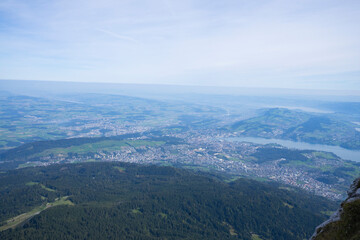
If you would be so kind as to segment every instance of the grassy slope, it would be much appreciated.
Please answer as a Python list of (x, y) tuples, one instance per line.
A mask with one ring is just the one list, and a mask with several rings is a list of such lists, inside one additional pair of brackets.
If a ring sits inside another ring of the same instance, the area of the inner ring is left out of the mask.
[(20, 224), (28, 220), (34, 216), (51, 207), (59, 206), (64, 205), (75, 205), (69, 200), (67, 200), (69, 196), (65, 196), (55, 200), (54, 202), (47, 203), (40, 206), (36, 207), (30, 211), (11, 218), (5, 221), (6, 222), (4, 225), (0, 226), (0, 231), (3, 231), (8, 229), (17, 227)]

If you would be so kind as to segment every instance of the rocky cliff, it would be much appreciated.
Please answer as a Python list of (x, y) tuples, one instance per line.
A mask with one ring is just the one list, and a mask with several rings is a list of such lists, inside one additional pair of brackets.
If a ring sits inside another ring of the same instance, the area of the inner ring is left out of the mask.
[(341, 207), (331, 216), (331, 218), (316, 228), (315, 232), (310, 240), (360, 240), (360, 178), (357, 178), (352, 184), (348, 192), (348, 198), (341, 203)]

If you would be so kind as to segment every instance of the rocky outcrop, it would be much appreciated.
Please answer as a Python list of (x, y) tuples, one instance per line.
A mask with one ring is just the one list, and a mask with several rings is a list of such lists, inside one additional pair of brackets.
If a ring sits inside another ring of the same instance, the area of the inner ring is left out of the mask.
[(310, 240), (349, 240), (360, 240), (360, 178), (357, 178), (351, 185), (348, 191), (348, 196), (346, 200), (341, 203), (341, 207), (330, 217), (330, 219), (318, 226)]

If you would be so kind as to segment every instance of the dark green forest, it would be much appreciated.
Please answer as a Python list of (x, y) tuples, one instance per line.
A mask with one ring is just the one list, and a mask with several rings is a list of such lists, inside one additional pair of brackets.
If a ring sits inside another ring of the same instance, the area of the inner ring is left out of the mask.
[[(323, 198), (292, 190), (275, 183), (263, 183), (247, 179), (230, 180), (224, 175), (197, 172), (170, 167), (148, 166), (123, 163), (83, 163), (79, 164), (55, 165), (45, 167), (27, 168), (0, 173), (0, 219), (3, 231), (0, 232), (0, 239), (252, 239), (256, 234), (262, 239), (288, 240), (309, 238), (313, 232), (315, 227), (328, 217), (324, 214), (337, 209), (337, 204)], [(7, 220), (40, 206), (57, 201), (62, 197), (67, 197), (67, 204), (46, 208), (13, 228), (6, 229)]]

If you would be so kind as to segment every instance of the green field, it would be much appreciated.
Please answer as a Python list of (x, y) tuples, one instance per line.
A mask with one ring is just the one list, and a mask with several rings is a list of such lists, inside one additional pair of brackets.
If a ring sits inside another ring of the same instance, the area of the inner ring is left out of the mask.
[(40, 185), (41, 188), (47, 191), (52, 192), (56, 192), (56, 190), (49, 188), (44, 185), (37, 182), (28, 182), (24, 185), (29, 186)]
[[(47, 203), (37, 207), (30, 211), (19, 215), (9, 219), (4, 222), (6, 223), (2, 226), (0, 226), (0, 231), (3, 231), (12, 228), (14, 228), (23, 222), (24, 222), (36, 215), (49, 208), (62, 205), (74, 205), (69, 199), (68, 201), (68, 196), (64, 196), (55, 200), (54, 202)], [(25, 185), (31, 186), (35, 182), (30, 182)]]
[(76, 146), (69, 147), (65, 148), (52, 148), (33, 155), (28, 158), (42, 157), (52, 155), (62, 155), (66, 156), (70, 153), (84, 154), (91, 153), (95, 153), (101, 151), (106, 151), (110, 152), (117, 151), (121, 150), (122, 147), (129, 146), (133, 147), (148, 146), (159, 146), (165, 144), (165, 142), (161, 141), (134, 140), (119, 141), (115, 140), (106, 140), (93, 143), (88, 143)]
[(118, 170), (118, 171), (122, 173), (126, 170), (125, 169), (124, 167), (115, 166), (114, 168)]
[(45, 98), (30, 97), (21, 95), (3, 96), (0, 93), (0, 150), (5, 150), (13, 148), (29, 142), (62, 139), (72, 137), (98, 137), (103, 136), (107, 133), (112, 136), (119, 135), (116, 131), (120, 129), (126, 131), (132, 127), (144, 127), (149, 128), (166, 126), (179, 122), (179, 117), (185, 114), (190, 115), (196, 115), (197, 119), (201, 120), (218, 113), (222, 111), (219, 108), (194, 104), (178, 103), (174, 102), (172, 103), (140, 98), (116, 95), (98, 94), (84, 94), (68, 96), (66, 100), (52, 100)]
[(256, 234), (252, 234), (251, 236), (252, 240), (263, 240)]

